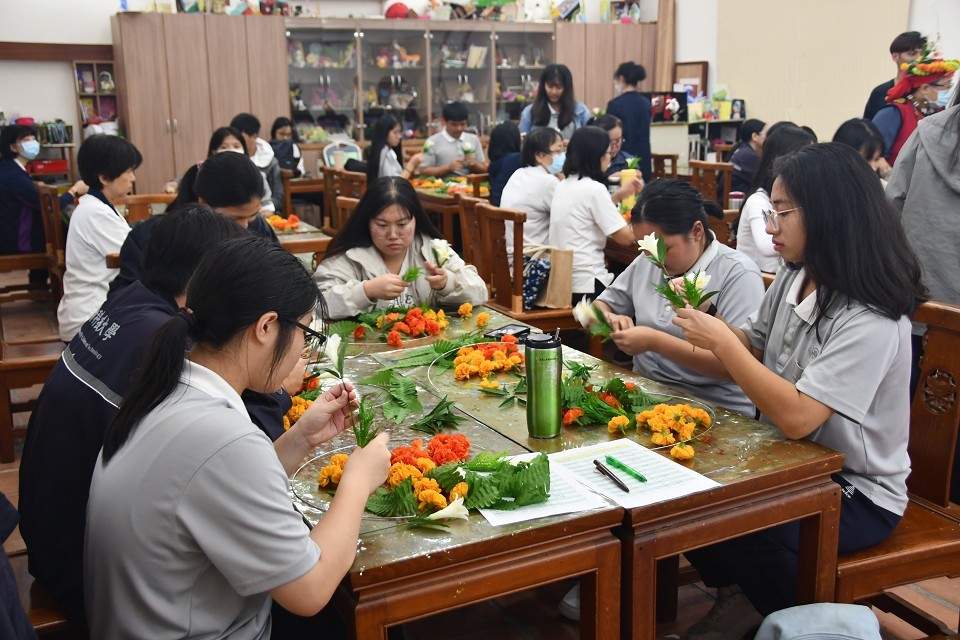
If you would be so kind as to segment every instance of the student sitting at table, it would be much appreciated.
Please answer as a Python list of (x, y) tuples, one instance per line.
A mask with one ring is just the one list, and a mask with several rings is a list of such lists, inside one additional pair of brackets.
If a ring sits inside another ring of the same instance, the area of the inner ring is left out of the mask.
[[(259, 171), (244, 153), (217, 153), (203, 162), (190, 167), (183, 176), (177, 198), (167, 207), (171, 212), (184, 205), (199, 202), (232, 219), (239, 225), (273, 243), (279, 243), (276, 233), (259, 213), (264, 190), (262, 177)], [(124, 242), (120, 250), (120, 272), (109, 286), (111, 296), (140, 277), (142, 257), (155, 227), (162, 215), (153, 217), (135, 226)]]
[(402, 150), (401, 146), (402, 132), (401, 124), (392, 115), (384, 115), (373, 124), (370, 145), (367, 150), (367, 183), (372, 184), (380, 177), (390, 177), (397, 176), (407, 179), (413, 179), (417, 174), (417, 170), (424, 158), (423, 153), (418, 153), (411, 157), (405, 164), (401, 166)]
[(509, 121), (498, 124), (490, 133), (488, 152), (490, 163), (488, 171), (490, 187), (490, 203), (496, 206), (500, 206), (503, 189), (510, 178), (521, 166), (521, 138), (519, 130), (515, 124)]
[[(717, 240), (709, 227), (708, 216), (722, 218), (722, 210), (716, 202), (704, 201), (697, 189), (684, 181), (661, 179), (647, 186), (640, 194), (631, 215), (634, 235), (641, 238), (651, 233), (663, 238), (667, 248), (665, 266), (669, 277), (682, 277), (686, 274), (703, 273), (711, 277), (708, 290), (720, 292), (712, 300), (711, 312), (716, 313), (732, 324), (740, 325), (759, 308), (764, 289), (760, 271), (750, 259)], [(662, 302), (654, 291), (663, 274), (651, 261), (639, 257), (597, 298), (597, 305), (607, 313), (616, 331), (612, 337), (618, 348), (633, 356), (634, 372), (753, 418), (756, 408), (734, 382), (701, 375), (670, 358), (677, 349), (688, 350), (690, 346), (682, 339), (682, 331), (671, 323), (675, 315), (672, 307)]]
[[(561, 173), (565, 160), (562, 137), (555, 129), (539, 128), (526, 136), (523, 142), (522, 157), (522, 167), (512, 175), (503, 190), (501, 207), (523, 211), (527, 214), (523, 227), (524, 244), (546, 245), (549, 239), (550, 213), (554, 192), (560, 183), (556, 175)], [(513, 256), (513, 222), (505, 222), (505, 233), (507, 254)]]
[[(65, 612), (72, 623), (86, 628), (83, 594), (83, 542), (89, 484), (107, 427), (141, 363), (144, 350), (154, 332), (174, 315), (184, 298), (188, 280), (206, 251), (222, 240), (240, 236), (244, 232), (225, 217), (197, 204), (163, 216), (143, 263), (143, 278), (111, 298), (83, 325), (47, 378), (30, 418), (20, 465), (20, 528), (28, 547), (29, 571)], [(282, 434), (282, 422), (271, 426)]]
[(423, 149), (423, 161), (420, 166), (420, 174), (433, 177), (445, 177), (466, 176), (472, 173), (486, 173), (486, 159), (479, 138), (474, 134), (465, 132), (468, 118), (467, 106), (459, 102), (451, 102), (444, 105), (442, 112), (443, 130), (427, 139)]
[(289, 118), (281, 116), (275, 119), (271, 127), (271, 139), (269, 143), (274, 152), (281, 169), (291, 171), (294, 178), (304, 175), (305, 169), (302, 153), (298, 143), (299, 142), (294, 124)]
[(92, 637), (270, 638), (272, 600), (296, 615), (311, 616), (325, 606), (354, 561), (361, 518), (368, 496), (385, 480), (390, 463), (386, 433), (351, 453), (330, 508), (311, 532), (291, 503), (288, 480), (309, 452), (350, 426), (356, 394), (351, 384), (336, 385), (319, 397), (295, 424), (273, 444), (248, 418), (239, 394), (245, 388), (263, 391), (277, 388), (299, 358), (306, 344), (320, 342), (308, 326), (316, 326), (322, 302), (318, 289), (298, 258), (260, 238), (251, 236), (222, 242), (207, 253), (189, 282), (185, 305), (155, 334), (140, 372), (107, 430), (90, 488), (84, 558), (86, 603)]
[(66, 269), (63, 280), (63, 294), (57, 310), (60, 339), (69, 343), (80, 328), (106, 299), (110, 282), (115, 276), (118, 270), (106, 267), (106, 255), (119, 251), (131, 229), (122, 215), (115, 209), (115, 204), (131, 192), (135, 181), (134, 170), (142, 163), (142, 156), (135, 146), (123, 138), (101, 134), (85, 139), (78, 152), (77, 161), (81, 177), (89, 187), (88, 193), (81, 198), (71, 217), (66, 240)]
[(549, 64), (541, 73), (537, 93), (533, 102), (525, 107), (521, 113), (519, 128), (522, 133), (528, 134), (540, 127), (548, 127), (557, 130), (565, 141), (569, 141), (576, 130), (586, 125), (591, 116), (587, 106), (576, 99), (574, 89), (572, 75), (568, 67), (562, 64)]
[(622, 148), (623, 140), (623, 125), (618, 117), (611, 115), (603, 115), (591, 119), (589, 123), (592, 126), (596, 126), (606, 131), (610, 137), (610, 144), (608, 151), (610, 158), (610, 164), (606, 171), (606, 176), (619, 178), (619, 175), (622, 170), (627, 168), (627, 164), (633, 157)]
[[(412, 186), (403, 178), (380, 178), (376, 183), (370, 185), (348, 221), (332, 240), (315, 274), (318, 285), (328, 304), (331, 318), (338, 319), (354, 316), (376, 308), (409, 307), (427, 304), (433, 307), (456, 307), (465, 302), (481, 305), (488, 297), (486, 285), (472, 265), (468, 265), (449, 247), (449, 258), (441, 265), (436, 264), (431, 242), (442, 237), (426, 215)], [(402, 277), (410, 268), (419, 268), (423, 273), (412, 282), (406, 282)]]
[[(813, 145), (781, 158), (776, 167), (771, 210), (764, 212), (767, 229), (786, 264), (764, 297), (759, 309), (737, 328), (698, 310), (680, 309), (674, 322), (683, 329), (687, 341), (700, 348), (679, 350), (677, 360), (707, 375), (732, 378), (758, 407), (762, 419), (773, 424), (789, 439), (809, 439), (844, 454), (844, 469), (833, 478), (841, 488), (839, 552), (848, 554), (884, 541), (896, 527), (908, 503), (906, 481), (911, 469), (907, 449), (910, 414), (911, 314), (925, 297), (919, 262), (907, 243), (903, 229), (869, 164), (852, 148), (836, 143)], [(706, 584), (720, 589), (714, 609), (687, 633), (690, 638), (738, 638), (754, 624), (753, 607), (763, 615), (797, 604), (798, 522), (773, 528), (686, 554)]]
[(634, 233), (618, 211), (606, 186), (605, 174), (610, 158), (608, 151), (610, 138), (606, 131), (592, 126), (579, 129), (573, 134), (567, 149), (563, 173), (567, 176), (555, 189), (552, 203), (548, 245), (574, 250), (573, 265), (573, 290), (572, 305), (584, 297), (594, 297), (613, 281), (613, 274), (606, 269), (604, 251), (608, 237), (623, 245), (635, 242)]

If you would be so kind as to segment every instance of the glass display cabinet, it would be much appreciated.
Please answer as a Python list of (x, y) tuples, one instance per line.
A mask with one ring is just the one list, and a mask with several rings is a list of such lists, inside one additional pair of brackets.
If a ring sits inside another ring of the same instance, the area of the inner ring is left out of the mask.
[(384, 114), (393, 115), (401, 124), (405, 137), (422, 137), (426, 132), (429, 115), (428, 94), (428, 55), (426, 49), (427, 32), (423, 28), (413, 29), (404, 26), (402, 21), (360, 21), (358, 34), (361, 45), (361, 58), (360, 81), (362, 89), (362, 109), (361, 126), (368, 127)]

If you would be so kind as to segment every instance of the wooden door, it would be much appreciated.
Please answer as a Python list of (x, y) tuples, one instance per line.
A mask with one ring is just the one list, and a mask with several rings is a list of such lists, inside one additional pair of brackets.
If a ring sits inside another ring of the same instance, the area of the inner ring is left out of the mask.
[[(209, 71), (209, 81), (211, 116), (213, 129), (228, 125), (234, 116), (240, 112), (251, 112), (250, 91), (250, 68), (248, 62), (246, 46), (247, 40), (245, 22), (232, 16), (208, 14), (204, 15), (206, 36), (206, 58)], [(264, 127), (269, 127), (270, 123), (264, 123)]]
[(590, 72), (586, 74), (584, 85), (575, 85), (579, 100), (583, 101), (591, 110), (597, 108), (605, 110), (608, 102), (614, 97), (613, 84), (613, 75), (620, 60), (611, 57), (612, 47), (618, 25), (614, 24), (584, 24), (585, 32), (585, 61), (591, 62), (587, 66)]
[(176, 175), (181, 175), (188, 167), (205, 158), (210, 136), (213, 130), (210, 106), (209, 78), (206, 49), (204, 21), (202, 16), (186, 14), (164, 14), (163, 17), (172, 122), (174, 158), (176, 166)]
[(260, 119), (262, 126), (260, 136), (269, 140), (270, 128), (275, 118), (282, 116), (290, 117), (291, 113), (288, 79), (289, 73), (287, 66), (287, 45), (284, 22), (282, 16), (244, 16), (243, 20), (246, 28), (246, 43), (250, 88), (250, 111)]
[(176, 175), (174, 160), (172, 126), (163, 23), (161, 14), (139, 13), (120, 13), (111, 18), (115, 69), (121, 126), (127, 137), (141, 151), (143, 162), (136, 172), (137, 178), (136, 187), (137, 193), (158, 193), (164, 183)]
[(586, 45), (586, 24), (559, 22), (556, 25), (556, 62), (567, 66), (571, 71), (576, 98), (584, 102), (584, 92), (586, 88), (586, 80), (588, 67), (585, 55)]
[(657, 32), (656, 23), (644, 23), (640, 24), (615, 24), (614, 51), (614, 62), (613, 71), (621, 62), (631, 61), (644, 66), (647, 74), (646, 79), (638, 85), (638, 90), (642, 92), (650, 92), (654, 90), (654, 73), (656, 61), (656, 52)]

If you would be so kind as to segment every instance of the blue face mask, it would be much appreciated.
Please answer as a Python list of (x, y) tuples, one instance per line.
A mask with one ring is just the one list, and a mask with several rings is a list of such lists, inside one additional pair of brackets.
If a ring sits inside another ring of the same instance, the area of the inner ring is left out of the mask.
[(939, 90), (937, 99), (934, 104), (939, 108), (945, 108), (948, 106), (951, 95), (953, 89), (948, 88)]
[(35, 140), (29, 140), (21, 143), (22, 145), (22, 150), (21, 155), (29, 160), (32, 160), (37, 157), (40, 151), (40, 143)]
[(553, 154), (553, 159), (551, 165), (547, 169), (550, 174), (554, 175), (559, 173), (562, 171), (566, 156), (564, 151), (559, 153)]

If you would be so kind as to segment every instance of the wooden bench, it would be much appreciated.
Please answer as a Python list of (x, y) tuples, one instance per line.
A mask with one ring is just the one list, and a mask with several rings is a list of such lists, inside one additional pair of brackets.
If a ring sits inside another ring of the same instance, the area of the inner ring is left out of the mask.
[(76, 640), (88, 637), (85, 633), (79, 632), (68, 622), (65, 615), (52, 599), (36, 582), (28, 570), (28, 557), (25, 552), (21, 552), (8, 556), (17, 586), (21, 603), (34, 629), (40, 637)]

